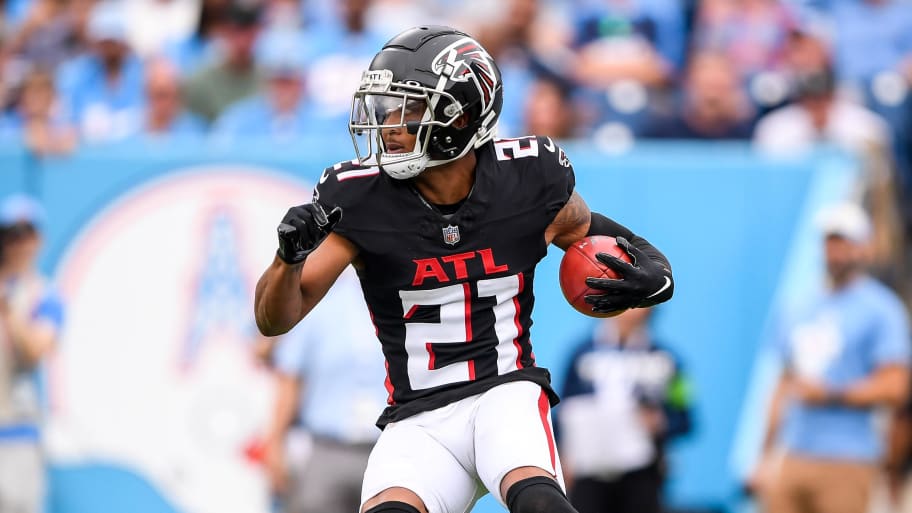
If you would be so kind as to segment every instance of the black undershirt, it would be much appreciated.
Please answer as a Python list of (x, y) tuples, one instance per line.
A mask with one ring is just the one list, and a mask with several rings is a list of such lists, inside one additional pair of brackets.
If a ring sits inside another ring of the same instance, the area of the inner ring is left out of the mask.
[(465, 203), (466, 199), (464, 199), (452, 204), (443, 204), (429, 203), (443, 215), (447, 217), (451, 216), (456, 213), (461, 206)]

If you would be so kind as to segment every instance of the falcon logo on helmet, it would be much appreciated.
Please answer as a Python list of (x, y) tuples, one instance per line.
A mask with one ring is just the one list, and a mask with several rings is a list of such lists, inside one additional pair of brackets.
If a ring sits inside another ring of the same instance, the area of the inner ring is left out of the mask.
[(497, 76), (494, 71), (493, 60), (486, 50), (471, 38), (467, 37), (453, 43), (439, 54), (432, 65), (434, 72), (453, 81), (462, 82), (473, 81), (479, 91), (482, 101), (482, 110), (489, 108), (497, 86)]

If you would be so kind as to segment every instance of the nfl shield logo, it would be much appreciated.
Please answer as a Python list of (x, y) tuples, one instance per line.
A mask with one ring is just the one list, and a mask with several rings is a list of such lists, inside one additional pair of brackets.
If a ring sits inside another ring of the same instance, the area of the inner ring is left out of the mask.
[(448, 226), (442, 228), (444, 242), (450, 245), (456, 245), (460, 240), (459, 226), (448, 225)]

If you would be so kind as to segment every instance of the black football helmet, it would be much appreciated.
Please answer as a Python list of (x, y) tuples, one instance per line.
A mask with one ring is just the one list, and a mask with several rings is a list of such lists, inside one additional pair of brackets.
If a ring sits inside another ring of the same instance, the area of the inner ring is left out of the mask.
[[(404, 179), (416, 176), (426, 168), (440, 165), (459, 158), (493, 138), (503, 102), (501, 75), (493, 59), (477, 41), (463, 32), (444, 26), (424, 26), (406, 30), (387, 42), (363, 74), (358, 90), (354, 95), (349, 126), (358, 159), (363, 163), (374, 157), (378, 165), (393, 178)], [(416, 136), (415, 149), (385, 147), (381, 131), (398, 127)]]

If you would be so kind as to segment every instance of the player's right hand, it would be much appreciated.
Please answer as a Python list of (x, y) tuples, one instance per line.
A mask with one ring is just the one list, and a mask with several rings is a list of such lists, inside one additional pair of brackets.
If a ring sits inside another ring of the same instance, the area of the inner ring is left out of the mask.
[(279, 244), (277, 255), (281, 260), (290, 265), (299, 264), (325, 239), (342, 216), (342, 209), (337, 206), (328, 213), (318, 204), (311, 203), (290, 208), (277, 228)]

